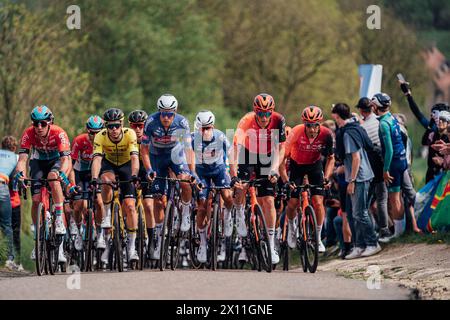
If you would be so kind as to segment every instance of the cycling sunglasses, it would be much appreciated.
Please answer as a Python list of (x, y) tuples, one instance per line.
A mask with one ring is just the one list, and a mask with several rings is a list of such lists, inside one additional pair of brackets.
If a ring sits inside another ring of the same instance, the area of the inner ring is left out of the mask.
[(211, 130), (214, 128), (212, 127), (203, 127), (199, 129), (202, 131), (202, 132)]
[(92, 136), (94, 136), (100, 131), (89, 130), (88, 129), (88, 134)]
[(120, 123), (111, 123), (113, 124), (108, 124), (106, 125), (107, 129), (111, 129), (110, 130), (114, 129), (118, 129), (123, 125)]
[(317, 123), (305, 123), (305, 126), (308, 128), (316, 128), (321, 124)]
[(258, 117), (262, 118), (263, 117), (267, 117), (267, 118), (271, 116), (272, 114), (272, 112), (270, 111), (265, 112), (263, 111), (259, 111), (256, 113)]
[(163, 118), (171, 118), (176, 114), (173, 112), (169, 112), (161, 111), (160, 113)]
[(42, 121), (33, 121), (33, 126), (35, 127), (39, 127), (39, 125), (44, 128), (45, 126), (46, 128), (49, 124), (49, 122), (44, 120), (40, 120)]
[(143, 129), (144, 127), (144, 123), (132, 123), (130, 124), (131, 128), (136, 129)]

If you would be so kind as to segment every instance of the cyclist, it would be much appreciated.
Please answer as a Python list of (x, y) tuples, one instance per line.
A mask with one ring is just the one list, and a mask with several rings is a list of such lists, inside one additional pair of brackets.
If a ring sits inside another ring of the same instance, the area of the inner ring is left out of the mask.
[[(215, 120), (214, 114), (210, 111), (205, 110), (199, 112), (196, 116), (194, 125), (195, 131), (192, 135), (192, 147), (194, 151), (196, 163), (195, 167), (199, 180), (203, 187), (199, 194), (199, 199), (197, 205), (197, 224), (200, 236), (200, 246), (197, 255), (198, 262), (205, 263), (207, 259), (207, 226), (210, 220), (210, 215), (207, 215), (209, 189), (212, 181), (216, 187), (227, 187), (230, 183), (230, 178), (226, 171), (226, 162), (227, 154), (230, 150), (230, 144), (224, 133), (214, 128)], [(225, 207), (224, 218), (224, 233), (226, 237), (231, 236), (233, 224), (231, 214), (233, 202), (231, 191), (224, 188), (221, 192)], [(220, 258), (225, 258), (223, 249)]]
[(271, 259), (273, 264), (279, 263), (279, 256), (274, 247), (274, 236), (276, 220), (276, 212), (274, 203), (275, 185), (279, 176), (279, 165), (284, 156), (284, 143), (286, 139), (285, 132), (285, 118), (279, 113), (274, 111), (275, 107), (275, 102), (272, 96), (265, 93), (261, 93), (254, 98), (253, 107), (253, 111), (246, 114), (240, 121), (233, 140), (234, 153), (233, 160), (230, 164), (230, 171), (232, 179), (232, 183), (235, 187), (236, 222), (239, 236), (246, 237), (247, 233), (247, 229), (245, 225), (245, 195), (247, 187), (239, 182), (242, 179), (250, 179), (254, 173), (257, 178), (269, 178), (257, 188), (258, 202), (261, 206), (264, 214), (268, 230), (270, 245), (272, 249), (272, 255)]
[[(27, 161), (31, 150), (31, 155), (29, 164), (31, 179), (59, 179), (60, 181), (53, 181), (49, 183), (53, 199), (55, 213), (56, 217), (55, 224), (55, 234), (62, 235), (66, 233), (66, 227), (63, 215), (63, 208), (64, 198), (61, 181), (69, 186), (69, 181), (67, 177), (71, 169), (70, 154), (70, 142), (66, 132), (61, 128), (54, 124), (54, 116), (50, 109), (44, 105), (34, 107), (31, 113), (32, 126), (28, 127), (23, 133), (21, 140), (18, 163), (16, 169), (16, 179), (20, 180), (27, 177)], [(32, 197), (32, 219), (35, 226), (37, 215), (37, 209), (40, 202), (40, 190), (43, 185), (39, 182), (34, 182), (31, 187)], [(61, 242), (59, 253), (58, 261), (64, 263), (66, 262), (63, 249), (63, 242)], [(34, 247), (30, 258), (35, 259)]]
[[(334, 154), (334, 141), (332, 131), (320, 124), (323, 119), (323, 112), (318, 106), (307, 106), (302, 113), (302, 118), (303, 124), (298, 125), (293, 128), (286, 145), (285, 158), (290, 160), (290, 175), (289, 179), (283, 168), (280, 172), (285, 184), (289, 181), (294, 182), (299, 185), (303, 183), (304, 176), (307, 175), (310, 183), (318, 186), (311, 188), (311, 196), (312, 203), (317, 219), (317, 228), (319, 252), (325, 252), (325, 247), (321, 240), (321, 231), (325, 216), (324, 199), (325, 192), (324, 188), (319, 186), (324, 184), (330, 187), (330, 181), (333, 171), (335, 161)], [(286, 213), (288, 220), (288, 244), (290, 248), (295, 248), (297, 240), (297, 231), (296, 210), (299, 204), (299, 200), (300, 190), (296, 190), (291, 196), (287, 204)], [(322, 156), (326, 157), (325, 170), (323, 167)], [(289, 184), (285, 186), (289, 189)]]
[[(195, 172), (189, 124), (186, 118), (177, 113), (178, 105), (177, 99), (172, 94), (164, 94), (157, 101), (157, 105), (158, 111), (149, 116), (145, 124), (144, 131), (144, 136), (140, 148), (140, 152), (147, 175), (148, 180), (153, 182), (155, 175), (159, 177), (168, 177), (170, 168), (178, 179), (188, 179), (192, 176), (191, 171)], [(152, 194), (157, 196), (154, 200), (155, 234), (156, 239), (153, 257), (157, 261), (159, 258), (160, 253), (161, 233), (164, 216), (164, 197), (167, 191), (167, 185), (165, 180), (156, 180), (152, 185)], [(192, 197), (192, 191), (190, 183), (180, 183), (181, 193), (182, 220), (180, 230), (184, 232), (188, 231), (190, 227), (190, 204)]]
[[(93, 156), (93, 144), (95, 135), (103, 129), (104, 123), (101, 117), (97, 115), (91, 115), (86, 122), (86, 133), (84, 133), (75, 137), (72, 143), (72, 150), (71, 154), (73, 166), (73, 173), (76, 185), (84, 192), (87, 192), (91, 179), (91, 164)], [(75, 247), (77, 250), (81, 250), (82, 242), (81, 231), (79, 228), (82, 222), (82, 217), (86, 214), (87, 206), (87, 199), (88, 195), (80, 192), (74, 196), (73, 207), (73, 212), (74, 226), (71, 222), (71, 234), (76, 234)], [(101, 222), (101, 216), (97, 214), (96, 221), (99, 226)], [(100, 212), (99, 208), (96, 212)]]
[(371, 102), (375, 112), (379, 117), (380, 124), (379, 133), (384, 160), (383, 169), (383, 177), (388, 186), (388, 200), (394, 224), (394, 237), (400, 236), (403, 232), (405, 228), (405, 224), (403, 208), (400, 193), (400, 188), (404, 172), (407, 168), (406, 153), (405, 147), (403, 143), (400, 127), (398, 121), (390, 114), (391, 99), (386, 93), (377, 93), (372, 97)]
[[(153, 201), (151, 193), (151, 188), (145, 183), (142, 187), (143, 204), (144, 208), (148, 239), (153, 239), (154, 228), (155, 226), (155, 222), (153, 214)], [(137, 137), (137, 141), (139, 149), (143, 139), (144, 139), (144, 127), (145, 123), (148, 118), (148, 114), (142, 110), (135, 110), (130, 113), (128, 119), (130, 126), (136, 133)], [(141, 181), (146, 181), (146, 173), (145, 168), (142, 162), (142, 157), (140, 154), (140, 164), (139, 177)]]
[[(104, 114), (103, 118), (106, 128), (97, 133), (94, 139), (94, 147), (91, 171), (92, 180), (91, 185), (95, 188), (97, 185), (99, 174), (102, 182), (114, 182), (116, 174), (120, 181), (138, 181), (139, 163), (137, 140), (135, 131), (129, 128), (123, 127), (124, 113), (119, 108), (110, 108)], [(123, 197), (123, 207), (125, 215), (127, 218), (128, 244), (129, 260), (131, 261), (140, 259), (135, 249), (135, 244), (137, 228), (137, 217), (135, 207), (135, 190), (134, 183), (120, 183), (121, 194)], [(101, 212), (102, 220), (101, 226), (103, 229), (97, 240), (97, 248), (105, 248), (100, 261), (106, 264), (108, 260), (109, 248), (108, 242), (110, 237), (112, 201), (112, 188), (108, 185), (101, 185), (102, 194), (97, 197), (97, 202)]]

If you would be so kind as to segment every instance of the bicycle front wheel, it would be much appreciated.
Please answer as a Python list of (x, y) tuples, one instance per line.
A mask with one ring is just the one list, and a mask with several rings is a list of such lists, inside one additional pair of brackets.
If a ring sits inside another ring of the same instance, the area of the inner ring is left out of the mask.
[(46, 262), (46, 244), (45, 237), (46, 239), (45, 221), (44, 223), (45, 215), (45, 209), (43, 203), (39, 203), (37, 214), (35, 229), (36, 236), (35, 243), (35, 259), (36, 271), (39, 276), (43, 275)]
[(306, 240), (306, 246), (305, 250), (306, 262), (309, 272), (313, 273), (316, 271), (318, 264), (318, 242), (317, 225), (315, 213), (313, 207), (309, 205), (305, 209), (305, 216), (306, 220), (305, 224)]
[(166, 267), (167, 263), (170, 241), (172, 232), (172, 224), (173, 208), (172, 210), (173, 203), (169, 200), (166, 207), (163, 225), (161, 232), (161, 240), (160, 259), (159, 263), (160, 271), (164, 271)]
[(123, 273), (123, 256), (121, 238), (120, 215), (120, 206), (114, 202), (113, 207), (113, 216), (114, 214), (113, 223), (113, 247), (114, 245), (113, 255), (114, 261), (118, 271)]
[[(180, 229), (181, 215), (180, 210), (173, 204), (172, 215), (172, 220), (171, 224), (172, 232), (170, 239), (170, 253), (171, 269), (174, 270), (178, 267), (179, 257), (181, 238), (181, 233)], [(176, 220), (179, 223), (175, 223)]]
[(143, 217), (143, 210), (142, 206), (139, 206), (137, 212), (138, 210), (138, 231), (137, 238), (139, 262), (138, 263), (139, 270), (143, 270), (144, 265), (145, 261), (144, 251), (145, 243), (145, 229)]
[(214, 208), (211, 222), (212, 224), (210, 238), (211, 236), (210, 242), (211, 244), (210, 253), (211, 268), (214, 272), (217, 268), (217, 264), (218, 242), (218, 231), (219, 209), (219, 205), (217, 202), (214, 206)]
[(258, 258), (261, 264), (261, 267), (268, 272), (272, 272), (272, 255), (268, 232), (264, 216), (261, 208), (259, 205), (255, 205), (256, 226), (257, 238), (257, 246)]
[(89, 208), (88, 212), (86, 224), (85, 235), (86, 248), (85, 259), (85, 272), (92, 271), (93, 271), (93, 260), (95, 252), (94, 248), (93, 237), (93, 231), (94, 227), (93, 222), (93, 210)]

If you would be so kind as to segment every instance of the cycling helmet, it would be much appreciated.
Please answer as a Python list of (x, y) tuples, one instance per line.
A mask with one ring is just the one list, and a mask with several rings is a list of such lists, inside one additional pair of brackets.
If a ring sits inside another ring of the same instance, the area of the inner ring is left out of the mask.
[(113, 121), (123, 120), (124, 116), (124, 115), (123, 111), (117, 108), (110, 108), (105, 112), (103, 117), (104, 121), (108, 122)]
[(377, 93), (372, 97), (371, 102), (373, 102), (377, 107), (378, 108), (383, 109), (387, 108), (391, 106), (391, 98), (385, 93)]
[(314, 123), (322, 121), (323, 117), (323, 113), (321, 109), (319, 107), (315, 106), (309, 106), (305, 108), (302, 113), (302, 120), (303, 122), (307, 122)]
[(178, 102), (176, 98), (173, 95), (169, 94), (164, 94), (158, 99), (157, 104), (158, 110), (165, 111), (176, 111), (178, 106)]
[(211, 111), (207, 110), (201, 110), (196, 116), (194, 126), (196, 130), (199, 130), (200, 128), (214, 125), (215, 121), (215, 117), (213, 113)]
[(34, 107), (30, 115), (32, 121), (51, 120), (53, 120), (53, 115), (51, 111), (47, 106), (43, 105), (39, 106)]
[(431, 109), (433, 111), (450, 111), (450, 109), (447, 103), (437, 103), (433, 105)]
[(447, 122), (450, 123), (450, 112), (446, 111), (441, 111), (439, 114), (439, 119)]
[(99, 116), (98, 115), (94, 115), (89, 117), (86, 123), (86, 128), (89, 130), (99, 130), (103, 129), (104, 125), (103, 119)]
[(275, 106), (274, 98), (270, 95), (265, 93), (262, 93), (257, 95), (254, 99), (253, 106), (255, 112), (260, 111), (270, 111), (274, 110)]
[(128, 121), (131, 123), (138, 123), (147, 121), (148, 115), (145, 111), (141, 110), (135, 110), (130, 113), (128, 117)]

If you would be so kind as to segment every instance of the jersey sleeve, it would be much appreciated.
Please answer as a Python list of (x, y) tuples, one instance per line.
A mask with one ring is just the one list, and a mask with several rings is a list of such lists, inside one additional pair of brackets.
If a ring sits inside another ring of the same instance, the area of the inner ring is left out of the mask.
[(73, 140), (72, 144), (72, 147), (71, 156), (73, 160), (77, 160), (79, 156), (79, 148), (80, 146), (78, 137), (77, 137)]
[(60, 154), (61, 157), (65, 156), (69, 156), (71, 152), (70, 143), (70, 141), (67, 134), (64, 130), (60, 130), (58, 133), (58, 150)]
[(247, 116), (246, 116), (240, 120), (237, 127), (236, 131), (233, 138), (233, 145), (235, 146), (240, 145), (244, 145), (245, 143), (245, 138), (246, 128), (248, 120), (247, 121)]
[(146, 122), (144, 127), (144, 131), (142, 139), (141, 144), (148, 145), (150, 144), (151, 130), (151, 124), (153, 121), (153, 117), (149, 117)]
[(28, 154), (32, 146), (32, 137), (30, 128), (29, 128), (25, 130), (21, 138), (21, 142), (20, 146), (19, 153), (24, 153)]
[(291, 155), (292, 150), (294, 143), (298, 138), (300, 128), (301, 127), (297, 126), (292, 129), (291, 133), (287, 139), (285, 146), (285, 156), (288, 157)]
[(380, 124), (380, 130), (381, 136), (379, 137), (383, 140), (385, 148), (384, 162), (384, 166), (383, 168), (384, 172), (388, 172), (390, 167), (393, 155), (393, 146), (391, 137), (389, 124), (385, 121), (381, 121)]
[(130, 155), (136, 154), (134, 155), (139, 155), (139, 149), (137, 141), (137, 137), (135, 131), (130, 129), (128, 131), (129, 141), (129, 145)]
[(285, 119), (282, 115), (280, 121), (280, 122), (278, 130), (279, 130), (279, 136), (278, 138), (280, 143), (282, 143), (286, 141), (286, 129), (285, 131), (286, 123)]
[(93, 157), (98, 156), (103, 156), (104, 151), (103, 150), (103, 145), (104, 133), (105, 133), (104, 131), (95, 135), (93, 146)]

